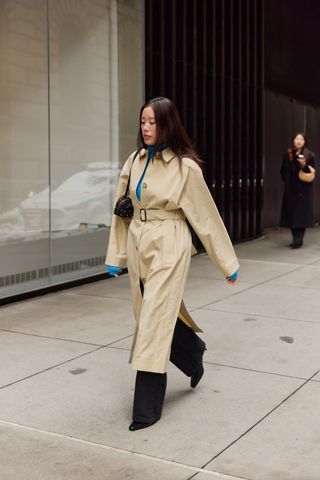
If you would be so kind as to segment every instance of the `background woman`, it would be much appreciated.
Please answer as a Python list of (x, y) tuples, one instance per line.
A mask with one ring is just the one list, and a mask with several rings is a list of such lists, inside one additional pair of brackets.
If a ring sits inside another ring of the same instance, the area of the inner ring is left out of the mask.
[(292, 242), (289, 246), (294, 249), (300, 248), (303, 244), (303, 240), (306, 228), (313, 226), (313, 192), (312, 183), (307, 183), (300, 180), (298, 175), (300, 170), (308, 171), (308, 164), (315, 168), (315, 155), (306, 146), (306, 138), (304, 133), (299, 132), (294, 136), (292, 145), (284, 155), (280, 172), (284, 185), (284, 192), (281, 213), (280, 226), (290, 228), (292, 233)]
[(142, 106), (139, 117), (140, 125), (138, 140), (139, 155), (132, 154), (123, 167), (115, 200), (124, 195), (131, 169), (130, 192), (134, 208), (134, 217), (127, 219), (113, 215), (106, 261), (110, 275), (116, 275), (127, 264), (131, 288), (133, 292), (136, 327), (129, 361), (137, 371), (133, 407), (133, 421), (128, 429), (136, 430), (150, 426), (160, 419), (165, 395), (167, 378), (166, 373), (169, 359), (184, 373), (191, 378), (191, 387), (195, 388), (203, 374), (203, 355), (206, 348), (203, 340), (194, 333), (200, 330), (187, 311), (182, 300), (190, 264), (192, 244), (186, 218), (197, 233), (210, 257), (219, 267), (230, 283), (236, 281), (239, 265), (228, 235), (202, 175), (199, 159), (181, 122), (175, 105), (168, 98), (158, 97)]

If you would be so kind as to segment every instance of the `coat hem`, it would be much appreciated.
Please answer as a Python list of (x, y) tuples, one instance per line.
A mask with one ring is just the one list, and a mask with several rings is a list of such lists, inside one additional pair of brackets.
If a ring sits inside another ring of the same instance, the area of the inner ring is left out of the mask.
[[(139, 362), (139, 361), (132, 360), (132, 362), (129, 361), (129, 364), (130, 362), (132, 368), (137, 371), (141, 371), (153, 373), (159, 373), (164, 374), (162, 373), (167, 373), (167, 368), (161, 368), (153, 366), (152, 363), (144, 361)], [(148, 365), (146, 368), (146, 363), (148, 363)]]

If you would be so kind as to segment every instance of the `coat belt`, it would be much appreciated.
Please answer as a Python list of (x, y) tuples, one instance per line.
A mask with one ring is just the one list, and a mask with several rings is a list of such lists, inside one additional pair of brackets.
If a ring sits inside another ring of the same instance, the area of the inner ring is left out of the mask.
[(136, 209), (135, 207), (133, 217), (135, 220), (139, 220), (143, 222), (147, 221), (156, 220), (185, 220), (186, 218), (182, 210), (180, 209), (173, 210), (153, 209)]

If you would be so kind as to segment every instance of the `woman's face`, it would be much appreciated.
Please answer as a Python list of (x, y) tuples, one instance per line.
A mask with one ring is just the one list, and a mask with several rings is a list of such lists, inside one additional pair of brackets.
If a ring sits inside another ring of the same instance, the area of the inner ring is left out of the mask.
[(298, 134), (294, 139), (294, 145), (297, 149), (301, 149), (305, 145), (305, 141), (304, 137), (300, 134)]
[(141, 117), (141, 131), (144, 142), (147, 145), (155, 145), (156, 139), (156, 126), (155, 115), (153, 110), (152, 107), (148, 106), (143, 109)]

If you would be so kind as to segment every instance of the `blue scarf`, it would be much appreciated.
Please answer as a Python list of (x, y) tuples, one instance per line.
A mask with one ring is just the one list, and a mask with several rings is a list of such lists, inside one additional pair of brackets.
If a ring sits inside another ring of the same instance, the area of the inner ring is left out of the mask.
[(156, 153), (163, 150), (169, 146), (166, 144), (162, 144), (158, 146), (157, 147), (153, 145), (148, 146), (148, 155), (146, 164), (144, 170), (140, 179), (136, 190), (136, 194), (139, 201), (140, 201), (141, 197), (141, 189), (143, 180), (147, 169), (150, 162), (154, 157), (155, 153)]

